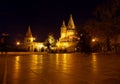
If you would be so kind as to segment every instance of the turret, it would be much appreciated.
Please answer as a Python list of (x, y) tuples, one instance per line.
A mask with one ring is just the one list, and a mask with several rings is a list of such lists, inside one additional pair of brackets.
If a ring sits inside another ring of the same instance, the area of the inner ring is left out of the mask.
[(28, 27), (28, 31), (27, 29), (26, 35), (24, 41), (27, 42), (33, 42), (34, 38), (32, 35), (32, 33), (29, 25)]
[(32, 34), (30, 27), (29, 25), (28, 28), (28, 29), (26, 33), (26, 37), (33, 37)]
[(64, 19), (61, 27), (61, 38), (64, 38), (66, 36), (66, 32), (67, 28), (66, 27)]
[(67, 25), (68, 29), (75, 29), (75, 25), (72, 17), (72, 15), (71, 13), (68, 23), (68, 27)]

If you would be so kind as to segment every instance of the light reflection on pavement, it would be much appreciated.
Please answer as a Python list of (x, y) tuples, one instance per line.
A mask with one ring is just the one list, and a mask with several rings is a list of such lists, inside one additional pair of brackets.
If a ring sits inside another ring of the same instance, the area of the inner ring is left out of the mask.
[(6, 68), (2, 65), (5, 65), (6, 56), (7, 56), (7, 71), (6, 84), (120, 84), (120, 56), (115, 54), (94, 54), (96, 53), (90, 54), (72, 53), (69, 53), (65, 54), (41, 54), (21, 55), (23, 54), (17, 55), (13, 54), (13, 55), (0, 55), (0, 84), (3, 84), (3, 80), (5, 69)]

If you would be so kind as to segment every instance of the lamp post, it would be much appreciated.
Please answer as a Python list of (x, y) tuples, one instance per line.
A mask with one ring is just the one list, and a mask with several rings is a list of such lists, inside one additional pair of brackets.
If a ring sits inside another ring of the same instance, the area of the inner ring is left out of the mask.
[(96, 40), (96, 38), (94, 38), (93, 37), (92, 42), (95, 42)]
[(17, 41), (16, 44), (18, 46), (21, 44), (19, 43), (21, 42)]
[(95, 52), (101, 51), (101, 47), (100, 40), (97, 39), (99, 38), (94, 37), (96, 38), (92, 38), (91, 43), (92, 51)]

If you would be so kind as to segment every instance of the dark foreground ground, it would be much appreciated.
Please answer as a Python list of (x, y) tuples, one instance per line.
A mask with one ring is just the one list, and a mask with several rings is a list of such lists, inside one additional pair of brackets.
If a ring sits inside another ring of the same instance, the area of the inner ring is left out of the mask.
[(60, 54), (33, 54), (35, 53), (29, 54), (16, 54), (12, 53), (14, 54), (3, 54), (5, 55), (0, 54), (0, 84), (120, 84), (120, 54), (99, 54), (84, 54), (78, 53)]

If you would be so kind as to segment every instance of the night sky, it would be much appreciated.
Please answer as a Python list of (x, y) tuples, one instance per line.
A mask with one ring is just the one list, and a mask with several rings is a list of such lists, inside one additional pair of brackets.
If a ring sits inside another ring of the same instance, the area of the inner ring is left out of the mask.
[(0, 1), (0, 34), (3, 32), (8, 33), (12, 39), (13, 38), (20, 39), (24, 37), (28, 27), (29, 24), (30, 26), (34, 36), (40, 41), (44, 41), (48, 33), (53, 33), (56, 39), (57, 38), (59, 37), (60, 28), (62, 24), (62, 22), (64, 19), (67, 25), (67, 21), (68, 22), (70, 14), (72, 14), (74, 21), (76, 26), (83, 24), (86, 21), (92, 17), (92, 13), (98, 5), (102, 3), (103, 0), (66, 0), (58, 0), (54, 1), (50, 0), (44, 0), (34, 1), (36, 0), (30, 1), (23, 0), (17, 1), (19, 0), (13, 1), (8, 1), (2, 0), (4, 1)]

